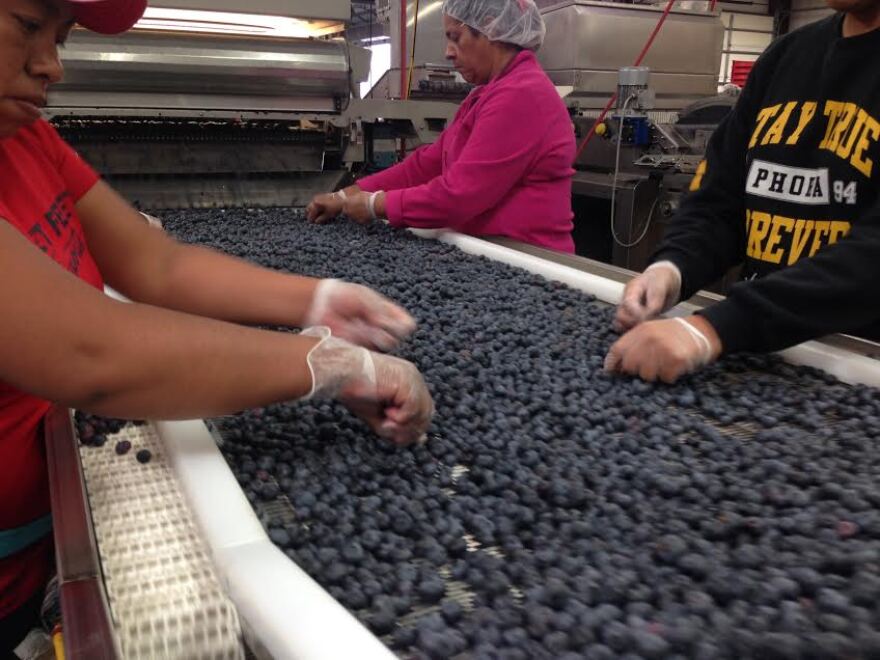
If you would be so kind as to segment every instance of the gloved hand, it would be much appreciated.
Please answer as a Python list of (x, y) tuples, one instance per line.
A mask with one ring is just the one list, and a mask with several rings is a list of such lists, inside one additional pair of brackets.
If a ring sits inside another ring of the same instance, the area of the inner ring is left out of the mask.
[(625, 288), (621, 302), (616, 311), (614, 322), (615, 331), (625, 331), (645, 321), (656, 317), (669, 309), (678, 302), (681, 288), (681, 275), (677, 266), (668, 260), (651, 264), (645, 271), (628, 282)]
[(343, 211), (343, 204), (346, 197), (344, 191), (336, 191), (338, 192), (320, 194), (315, 196), (306, 209), (306, 216), (308, 221), (320, 224), (328, 222), (338, 216)]
[(389, 351), (414, 331), (416, 324), (413, 318), (401, 307), (367, 287), (334, 279), (324, 279), (317, 286), (309, 309), (304, 319), (303, 326), (327, 325), (336, 336), (367, 348)]
[(376, 434), (399, 445), (424, 441), (426, 431), (434, 413), (434, 403), (421, 375), (413, 364), (396, 357), (374, 353), (331, 336), (330, 330), (324, 326), (304, 330), (302, 335), (322, 338), (320, 342), (308, 353), (307, 361), (312, 374), (313, 387), (307, 398), (321, 398), (338, 400), (369, 425)]
[(350, 219), (360, 224), (367, 224), (382, 217), (382, 205), (384, 201), (384, 194), (381, 190), (374, 192), (359, 192), (355, 194), (348, 195), (344, 202), (343, 213)]
[(613, 344), (605, 359), (604, 369), (609, 372), (636, 375), (647, 381), (661, 380), (671, 384), (683, 375), (694, 371), (716, 360), (722, 351), (720, 339), (711, 324), (702, 317), (692, 316), (687, 319), (677, 318), (650, 321), (639, 325), (628, 332)]
[(159, 229), (163, 229), (163, 224), (160, 219), (146, 213), (140, 212), (141, 215), (151, 227), (154, 227)]

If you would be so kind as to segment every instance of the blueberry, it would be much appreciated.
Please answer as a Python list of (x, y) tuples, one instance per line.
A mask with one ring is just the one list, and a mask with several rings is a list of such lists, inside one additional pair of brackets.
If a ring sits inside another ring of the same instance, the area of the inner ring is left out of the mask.
[(664, 639), (658, 635), (642, 630), (640, 630), (633, 633), (633, 643), (636, 653), (642, 657), (651, 660), (667, 657), (670, 651), (669, 643)]
[(848, 614), (850, 606), (850, 601), (846, 596), (834, 589), (824, 588), (818, 591), (816, 595), (816, 604), (820, 609), (831, 613), (844, 615)]
[(441, 612), (445, 620), (448, 624), (453, 625), (459, 621), (464, 614), (464, 610), (460, 604), (451, 600), (444, 600), (441, 605)]
[(417, 637), (417, 630), (411, 626), (398, 626), (394, 631), (392, 641), (393, 648), (403, 651), (408, 649), (416, 643)]
[(694, 553), (690, 553), (683, 556), (679, 562), (680, 568), (686, 573), (696, 579), (701, 580), (705, 578), (709, 572), (709, 565), (706, 559), (700, 555)]
[(442, 579), (438, 578), (431, 578), (418, 583), (417, 592), (421, 600), (429, 604), (439, 602), (443, 597), (445, 593), (445, 585)]
[(152, 455), (151, 451), (147, 449), (143, 449), (136, 452), (136, 457), (137, 461), (143, 464), (150, 462)]
[(130, 441), (126, 440), (116, 442), (115, 449), (116, 454), (120, 455), (124, 455), (130, 450), (132, 446)]
[[(402, 657), (546, 658), (603, 658), (874, 657), (879, 590), (880, 492), (873, 479), (880, 394), (872, 388), (847, 386), (817, 371), (785, 364), (773, 356), (730, 355), (672, 387), (604, 374), (602, 360), (613, 340), (613, 308), (560, 284), (383, 226), (335, 222), (317, 228), (302, 221), (302, 209), (209, 209), (163, 212), (168, 230), (186, 242), (208, 245), (279, 271), (359, 281), (397, 300), (419, 319), (419, 329), (397, 349), (422, 370), (438, 409), (425, 446), (401, 449), (378, 439), (342, 407), (327, 400), (276, 404), (215, 421), (225, 440), (221, 450), (250, 501), (290, 538), (283, 550), (369, 626), (387, 636)], [(115, 433), (125, 422), (75, 413), (80, 439)], [(465, 610), (448, 599), (442, 575), (452, 591), (465, 586), (475, 600)], [(397, 619), (436, 603), (415, 627), (398, 625)]]
[(291, 542), (290, 534), (283, 528), (271, 528), (268, 533), (270, 540), (276, 545), (283, 549), (289, 546)]
[(394, 628), (396, 621), (396, 616), (392, 610), (376, 610), (369, 615), (367, 622), (371, 630), (378, 635), (385, 635), (390, 633)]

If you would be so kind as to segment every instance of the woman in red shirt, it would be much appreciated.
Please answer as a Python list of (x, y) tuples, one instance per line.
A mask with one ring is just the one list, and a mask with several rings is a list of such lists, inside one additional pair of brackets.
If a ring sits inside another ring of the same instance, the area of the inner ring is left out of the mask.
[[(150, 225), (89, 168), (40, 116), (48, 85), (62, 78), (58, 49), (76, 22), (103, 34), (127, 30), (143, 13), (147, 0), (0, 0), (0, 309), (4, 310), (0, 331), (0, 657), (6, 657), (32, 625), (51, 566), (51, 540), (46, 465), (38, 427), (52, 402), (112, 417), (169, 419), (214, 416), (278, 401), (313, 396), (334, 397), (353, 408), (380, 435), (400, 444), (421, 438), (433, 413), (432, 400), (417, 370), (410, 363), (359, 347), (389, 349), (415, 328), (407, 312), (367, 288), (334, 280), (316, 280), (270, 271), (203, 248), (181, 245)], [(317, 326), (300, 334), (263, 331), (245, 325)], [(104, 281), (135, 302), (122, 304), (102, 294)]]

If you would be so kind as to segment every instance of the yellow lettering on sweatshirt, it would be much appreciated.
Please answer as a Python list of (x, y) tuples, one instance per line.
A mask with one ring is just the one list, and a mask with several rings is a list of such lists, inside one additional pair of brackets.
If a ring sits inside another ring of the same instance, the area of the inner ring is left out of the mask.
[(805, 256), (812, 257), (823, 248), (834, 244), (849, 233), (852, 224), (848, 221), (834, 220), (797, 219), (758, 211), (746, 211), (747, 255), (751, 258), (769, 263), (792, 265)]
[(795, 100), (786, 104), (783, 110), (774, 121), (761, 140), (761, 145), (774, 144), (779, 144), (784, 136), (784, 132), (792, 112), (798, 104)]
[(750, 140), (749, 145), (750, 150), (755, 146), (767, 123), (770, 119), (776, 115), (782, 106), (779, 103), (778, 105), (767, 107), (758, 112), (757, 123)]
[(790, 135), (786, 141), (786, 145), (791, 146), (796, 145), (804, 130), (813, 118), (817, 107), (817, 102), (808, 101), (803, 103), (801, 107), (798, 125), (795, 131)]

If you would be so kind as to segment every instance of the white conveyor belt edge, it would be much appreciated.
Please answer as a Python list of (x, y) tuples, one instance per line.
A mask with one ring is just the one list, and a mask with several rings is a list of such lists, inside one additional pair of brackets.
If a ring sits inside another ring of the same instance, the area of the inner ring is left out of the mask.
[[(624, 284), (559, 264), (503, 246), (497, 245), (475, 237), (444, 230), (409, 230), (420, 237), (435, 239), (454, 246), (467, 253), (481, 256), (519, 268), (551, 280), (556, 280), (583, 292), (594, 295), (598, 300), (617, 305), (622, 296)], [(786, 361), (793, 364), (817, 368), (836, 377), (843, 382), (880, 387), (880, 361), (817, 341), (808, 341), (777, 353)], [(670, 311), (669, 315), (682, 315), (692, 313), (697, 307), (684, 302)]]
[(342, 658), (357, 658), (361, 660), (392, 660), (395, 656), (341, 605), (271, 542), (202, 420), (181, 422), (157, 422), (156, 426), (172, 465), (214, 558), (217, 571), (242, 620), (269, 656), (278, 660), (338, 660)]

